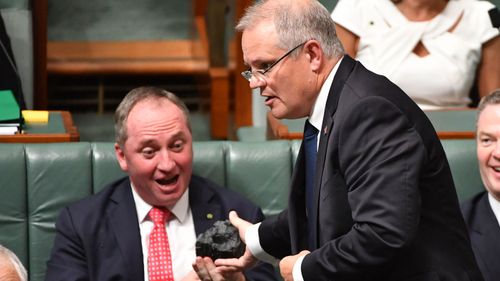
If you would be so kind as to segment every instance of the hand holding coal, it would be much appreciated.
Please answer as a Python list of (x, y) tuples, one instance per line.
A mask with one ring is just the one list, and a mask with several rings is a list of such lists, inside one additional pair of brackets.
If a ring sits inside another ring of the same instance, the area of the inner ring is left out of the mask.
[(238, 258), (243, 255), (245, 249), (245, 245), (241, 240), (239, 236), (238, 231), (228, 220), (215, 222), (213, 226), (203, 233), (198, 236), (196, 243), (196, 254), (203, 257), (207, 256), (215, 260), (219, 258)]

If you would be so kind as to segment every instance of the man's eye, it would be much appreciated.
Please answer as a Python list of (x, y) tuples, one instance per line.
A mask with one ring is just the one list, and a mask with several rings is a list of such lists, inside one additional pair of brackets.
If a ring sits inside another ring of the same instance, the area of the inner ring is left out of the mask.
[(173, 143), (171, 147), (172, 151), (177, 152), (183, 151), (182, 150), (184, 146), (184, 142), (182, 141), (177, 141)]
[(149, 149), (144, 149), (141, 151), (142, 155), (146, 157), (146, 158), (150, 158), (155, 155), (153, 154), (155, 153), (153, 149), (147, 148)]
[(487, 145), (491, 144), (492, 140), (493, 139), (489, 138), (484, 137), (480, 139), (481, 144), (486, 145)]
[(273, 63), (265, 63), (261, 64), (261, 65), (259, 69), (260, 71), (264, 71), (268, 69), (272, 64)]

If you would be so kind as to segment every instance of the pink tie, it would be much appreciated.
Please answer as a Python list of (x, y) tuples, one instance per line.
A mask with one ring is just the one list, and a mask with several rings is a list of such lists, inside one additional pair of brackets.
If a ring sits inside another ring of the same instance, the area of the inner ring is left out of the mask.
[(166, 232), (165, 221), (170, 217), (171, 213), (167, 210), (153, 207), (149, 213), (150, 218), (154, 223), (154, 227), (150, 237), (148, 253), (148, 272), (150, 281), (172, 281), (174, 280), (173, 276), (172, 263), (167, 233)]

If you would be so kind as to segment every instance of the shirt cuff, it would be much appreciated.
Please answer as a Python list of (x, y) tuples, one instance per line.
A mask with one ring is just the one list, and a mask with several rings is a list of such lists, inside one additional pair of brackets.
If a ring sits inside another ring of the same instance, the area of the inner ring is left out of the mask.
[(305, 256), (302, 256), (298, 258), (293, 267), (292, 272), (292, 276), (294, 281), (304, 281), (301, 271), (301, 265), (303, 260)]
[(252, 255), (258, 259), (264, 262), (270, 263), (274, 266), (278, 266), (279, 260), (270, 255), (264, 251), (260, 244), (258, 230), (260, 226), (260, 222), (251, 226), (246, 230), (245, 237), (246, 244)]

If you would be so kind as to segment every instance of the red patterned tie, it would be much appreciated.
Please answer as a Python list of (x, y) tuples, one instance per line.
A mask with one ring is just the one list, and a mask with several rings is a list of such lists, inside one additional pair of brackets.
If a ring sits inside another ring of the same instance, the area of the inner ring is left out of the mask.
[(174, 281), (173, 274), (172, 263), (167, 233), (166, 232), (165, 222), (170, 217), (171, 213), (167, 210), (153, 207), (149, 213), (150, 218), (154, 223), (154, 227), (150, 237), (148, 259), (148, 267), (149, 281)]

